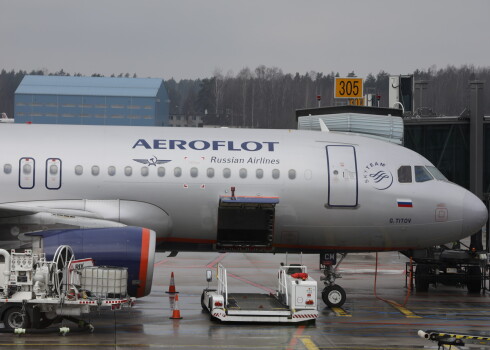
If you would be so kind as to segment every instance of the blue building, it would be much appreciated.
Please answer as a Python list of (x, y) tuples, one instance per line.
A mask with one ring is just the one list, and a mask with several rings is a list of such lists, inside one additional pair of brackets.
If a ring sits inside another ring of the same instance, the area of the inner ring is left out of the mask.
[(129, 125), (150, 126), (165, 126), (169, 124), (169, 99), (162, 79), (87, 77), (53, 76), (28, 76), (24, 77), (15, 93), (14, 119), (16, 123), (55, 124)]

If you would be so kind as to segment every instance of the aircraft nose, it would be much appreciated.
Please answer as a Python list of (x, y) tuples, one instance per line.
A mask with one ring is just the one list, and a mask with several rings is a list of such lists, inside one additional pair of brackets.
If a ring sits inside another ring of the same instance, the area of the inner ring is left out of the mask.
[(480, 230), (487, 220), (488, 215), (488, 211), (486, 207), (480, 199), (470, 192), (466, 192), (463, 202), (463, 220), (462, 231), (464, 234), (471, 235), (475, 233)]

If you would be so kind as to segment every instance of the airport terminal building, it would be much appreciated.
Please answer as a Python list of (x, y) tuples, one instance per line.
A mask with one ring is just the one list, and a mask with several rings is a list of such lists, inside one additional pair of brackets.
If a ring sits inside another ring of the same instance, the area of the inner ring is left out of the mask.
[(162, 79), (148, 78), (118, 78), (96, 77), (46, 76), (39, 76), (29, 75), (24, 77), (15, 93), (14, 119), (16, 123), (55, 124), (124, 125), (147, 126), (169, 126), (169, 101), (167, 92)]

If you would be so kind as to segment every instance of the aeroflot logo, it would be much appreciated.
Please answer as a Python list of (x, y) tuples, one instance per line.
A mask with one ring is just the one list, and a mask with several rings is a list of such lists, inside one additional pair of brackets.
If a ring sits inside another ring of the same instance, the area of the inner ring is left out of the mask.
[(159, 139), (150, 140), (140, 139), (135, 142), (133, 149), (141, 147), (147, 149), (165, 149), (174, 150), (178, 149), (183, 150), (209, 150), (248, 151), (252, 151), (250, 152), (265, 150), (263, 151), (275, 152), (275, 146), (280, 142), (264, 142), (250, 141), (240, 142), (219, 140), (215, 141), (196, 140), (188, 141), (185, 140)]

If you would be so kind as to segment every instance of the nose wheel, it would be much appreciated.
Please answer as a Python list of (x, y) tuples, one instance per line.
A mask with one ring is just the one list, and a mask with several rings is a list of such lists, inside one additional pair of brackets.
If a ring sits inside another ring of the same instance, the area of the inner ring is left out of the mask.
[(346, 299), (346, 295), (345, 291), (341, 286), (337, 285), (332, 285), (324, 288), (322, 292), (322, 298), (324, 302), (327, 306), (331, 308), (334, 307), (340, 307), (345, 303)]
[(324, 281), (325, 287), (322, 292), (322, 299), (327, 306), (331, 308), (334, 307), (341, 307), (345, 303), (346, 299), (346, 293), (344, 289), (339, 285), (335, 284), (335, 280), (342, 277), (337, 271), (338, 267), (343, 260), (347, 254), (341, 254), (342, 256), (338, 263), (336, 261), (336, 254), (335, 253), (325, 254), (320, 254), (320, 266), (323, 271), (324, 275), (320, 279)]

